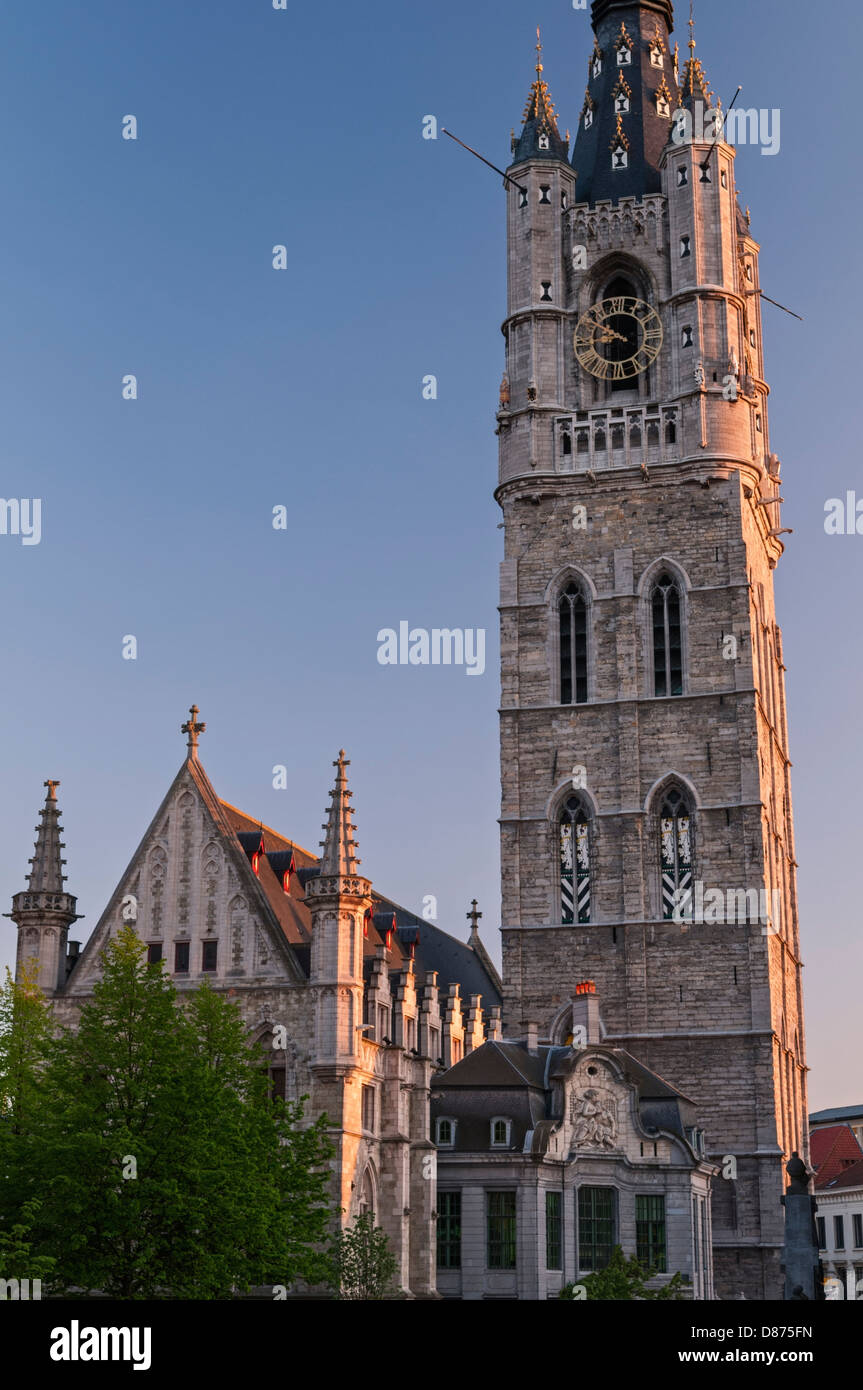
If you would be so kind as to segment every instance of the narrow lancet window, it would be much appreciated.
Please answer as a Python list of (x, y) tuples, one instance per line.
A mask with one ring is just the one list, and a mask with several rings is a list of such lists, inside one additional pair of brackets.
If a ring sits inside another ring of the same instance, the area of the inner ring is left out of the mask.
[(563, 924), (582, 923), (590, 923), (591, 901), (589, 821), (579, 797), (571, 797), (564, 808), (559, 822), (561, 918)]
[(569, 584), (559, 601), (560, 643), (560, 704), (586, 703), (588, 696), (587, 625), (587, 607), (583, 593), (579, 586), (573, 582)]
[(662, 900), (662, 915), (664, 920), (685, 919), (691, 916), (692, 876), (692, 832), (690, 811), (681, 793), (675, 788), (666, 793), (660, 812), (660, 857)]
[(669, 573), (662, 573), (652, 589), (651, 605), (654, 675), (654, 695), (659, 696), (674, 696), (683, 694), (682, 671), (682, 642), (680, 590), (676, 582)]

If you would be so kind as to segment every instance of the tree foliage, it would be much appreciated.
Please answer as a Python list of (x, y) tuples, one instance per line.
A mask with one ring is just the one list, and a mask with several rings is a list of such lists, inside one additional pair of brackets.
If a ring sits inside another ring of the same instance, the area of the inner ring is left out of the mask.
[[(21, 1083), (24, 1123), (16, 1142), (28, 1155), (26, 1188), (0, 1163), (0, 1218), (12, 1219), (29, 1197), (40, 1203), (33, 1211), (33, 1253), (53, 1258), (52, 1291), (97, 1290), (116, 1298), (224, 1298), (258, 1285), (329, 1281), (333, 1273), (326, 1240), (333, 1212), (328, 1201), (330, 1145), (324, 1131), (325, 1119), (306, 1125), (301, 1105), (269, 1099), (261, 1051), (250, 1042), (237, 1006), (206, 984), (181, 1000), (161, 964), (147, 965), (145, 948), (129, 924), (107, 946), (102, 957), (103, 972), (75, 1030), (61, 1030), (28, 1084)], [(26, 1049), (7, 1036), (6, 1049), (14, 1056)]]
[[(577, 1284), (567, 1284), (558, 1295), (560, 1299), (577, 1301), (582, 1297), (589, 1301), (681, 1301), (685, 1296), (684, 1277), (679, 1271), (662, 1287), (651, 1289), (647, 1285), (658, 1273), (657, 1269), (644, 1267), (635, 1256), (627, 1258), (620, 1246), (615, 1246), (608, 1264), (604, 1269), (587, 1275)], [(584, 1296), (576, 1292), (580, 1288), (585, 1290)]]
[(340, 1300), (383, 1300), (397, 1296), (394, 1283), (397, 1265), (386, 1235), (380, 1228), (375, 1226), (373, 1216), (364, 1213), (356, 1219), (352, 1226), (342, 1231), (335, 1239), (336, 1289)]

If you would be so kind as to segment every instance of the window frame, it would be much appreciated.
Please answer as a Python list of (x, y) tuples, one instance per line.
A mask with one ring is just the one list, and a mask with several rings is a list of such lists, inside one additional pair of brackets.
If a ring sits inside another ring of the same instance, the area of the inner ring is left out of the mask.
[(437, 1194), (436, 1246), (436, 1261), (438, 1270), (461, 1270), (462, 1211), (461, 1190), (439, 1190)]
[[(617, 1241), (618, 1223), (618, 1189), (609, 1185), (581, 1184), (576, 1190), (576, 1247), (579, 1273), (597, 1272), (607, 1267)], [(596, 1209), (596, 1194), (608, 1194), (610, 1214), (597, 1215)], [(600, 1241), (593, 1233), (594, 1224), (600, 1222), (607, 1223), (609, 1231), (607, 1238)], [(589, 1260), (585, 1260), (588, 1242), (585, 1237), (585, 1228), (589, 1224), (591, 1231)], [(582, 1211), (586, 1203), (587, 1194), (591, 1194), (591, 1206), (595, 1209), (588, 1213)], [(601, 1253), (601, 1262), (595, 1257)]]
[(545, 1194), (545, 1222), (546, 1244), (545, 1267), (547, 1271), (563, 1271), (563, 1207), (564, 1195), (561, 1190), (548, 1188)]
[[(457, 1124), (457, 1120), (453, 1117), (449, 1116), (439, 1116), (435, 1118), (435, 1143), (438, 1148), (454, 1148)], [(447, 1140), (440, 1138), (441, 1126), (445, 1124), (450, 1125), (450, 1138)]]
[[(201, 973), (214, 974), (218, 971), (218, 939), (204, 939), (201, 944)], [(212, 964), (207, 964), (208, 956), (212, 959)]]
[[(190, 956), (191, 942), (188, 940), (174, 941), (174, 964), (173, 973), (178, 974), (190, 974)], [(179, 964), (179, 954), (184, 950), (185, 952), (185, 966), (181, 968)]]
[[(493, 1116), (489, 1123), (489, 1140), (490, 1148), (497, 1149), (507, 1149), (511, 1147), (512, 1139), (512, 1118), (505, 1116)], [(498, 1125), (504, 1125), (504, 1138), (499, 1140), (495, 1138), (495, 1130)]]
[(486, 1189), (486, 1267), (490, 1270), (515, 1270), (517, 1266), (517, 1189)]
[(645, 1268), (655, 1269), (657, 1273), (667, 1273), (668, 1258), (667, 1239), (667, 1213), (664, 1193), (635, 1193), (636, 1257)]

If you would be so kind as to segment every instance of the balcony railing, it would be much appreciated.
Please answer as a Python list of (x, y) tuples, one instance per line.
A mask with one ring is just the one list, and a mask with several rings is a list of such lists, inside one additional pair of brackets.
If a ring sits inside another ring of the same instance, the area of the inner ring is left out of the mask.
[(646, 406), (631, 408), (606, 408), (556, 417), (554, 424), (554, 465), (557, 472), (583, 472), (602, 469), (637, 467), (654, 463), (679, 461), (679, 443), (680, 421), (677, 407)]

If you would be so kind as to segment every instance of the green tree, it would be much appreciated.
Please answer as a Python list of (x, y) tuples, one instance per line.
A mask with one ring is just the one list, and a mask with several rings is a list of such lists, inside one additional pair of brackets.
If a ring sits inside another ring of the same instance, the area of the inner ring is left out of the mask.
[(44, 1080), (34, 1183), (43, 1205), (37, 1217), (41, 1251), (57, 1258), (54, 1283), (64, 1289), (98, 1290), (117, 1298), (221, 1298), (254, 1285), (326, 1278), (331, 1268), (322, 1248), (330, 1214), (326, 1198), (328, 1146), (321, 1123), (304, 1127), (301, 1107), (268, 1101), (261, 1052), (250, 1044), (237, 1006), (205, 985), (182, 1003), (161, 964), (147, 965), (146, 950), (129, 924), (105, 947), (102, 975), (75, 1031), (65, 1030), (53, 1044)]
[(52, 1035), (51, 1019), (45, 1000), (37, 986), (34, 966), (30, 964), (23, 966), (17, 983), (8, 969), (0, 997), (0, 1277), (40, 1278), (47, 1272), (49, 1255), (38, 1255), (30, 1248), (39, 1207), (33, 1177), (33, 1166), (38, 1150), (37, 1133), (40, 1119), (42, 1078)]
[(372, 1215), (364, 1214), (356, 1219), (352, 1227), (345, 1229), (335, 1237), (336, 1289), (340, 1300), (383, 1300), (397, 1296), (394, 1284), (397, 1262), (391, 1250), (386, 1234), (376, 1226)]
[[(651, 1289), (646, 1286), (655, 1277), (658, 1271), (641, 1265), (635, 1256), (627, 1258), (620, 1246), (615, 1246), (606, 1269), (589, 1274), (577, 1284), (568, 1284), (560, 1291), (559, 1298), (576, 1301), (583, 1297), (588, 1301), (680, 1301), (685, 1297), (684, 1276), (678, 1271), (663, 1287)], [(582, 1287), (585, 1291), (584, 1297), (575, 1292)]]

